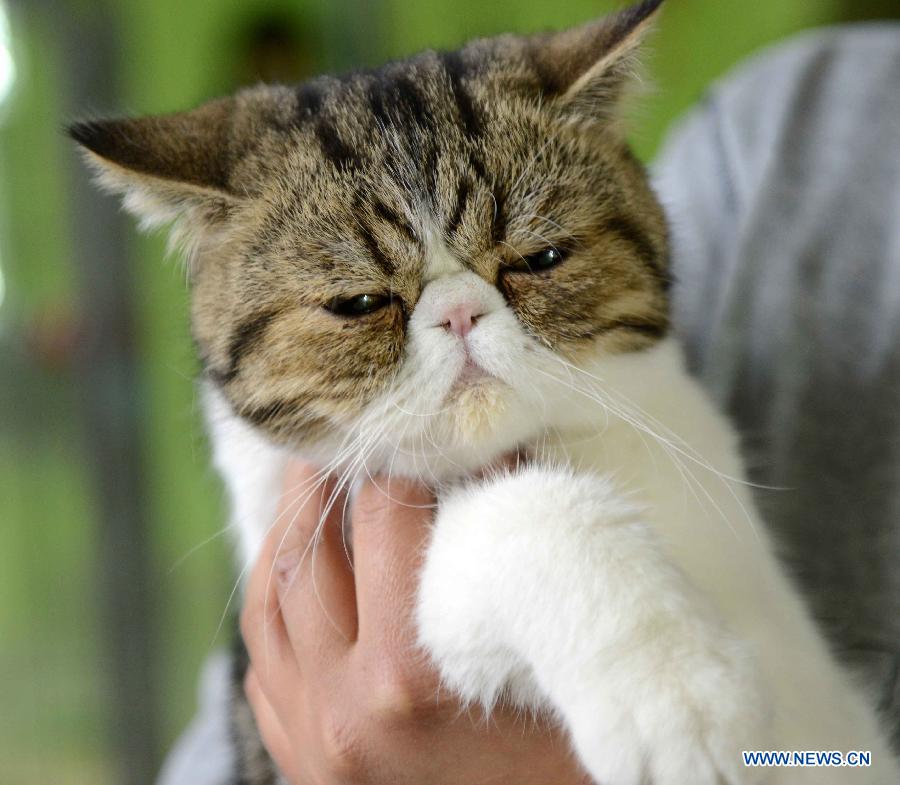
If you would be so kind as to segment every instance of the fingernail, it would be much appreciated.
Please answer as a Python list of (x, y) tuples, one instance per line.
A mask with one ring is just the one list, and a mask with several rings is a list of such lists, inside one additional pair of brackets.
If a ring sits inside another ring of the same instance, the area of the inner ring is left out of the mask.
[(275, 569), (276, 577), (281, 588), (288, 588), (294, 579), (300, 560), (301, 553), (299, 548), (294, 548), (281, 554), (276, 560), (274, 565)]

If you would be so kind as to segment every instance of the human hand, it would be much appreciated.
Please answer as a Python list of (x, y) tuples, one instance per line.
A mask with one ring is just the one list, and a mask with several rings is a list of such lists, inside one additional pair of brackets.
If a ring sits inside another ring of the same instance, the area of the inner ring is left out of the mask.
[(412, 615), (421, 558), (427, 540), (434, 499), (424, 487), (402, 480), (367, 482), (356, 498), (352, 512), (352, 567), (341, 529), (342, 498), (328, 514), (312, 548), (321, 514), (335, 486), (327, 481), (304, 504), (294, 497), (306, 497), (315, 480), (313, 469), (297, 463), (289, 468), (278, 522), (270, 534), (249, 582), (241, 625), (251, 662), (244, 685), (265, 745), (290, 785), (467, 785), (485, 782), (514, 785), (585, 785), (590, 782), (573, 757), (565, 734), (546, 718), (521, 718), (511, 709), (498, 708), (486, 720), (479, 711), (469, 712), (440, 688), (437, 674), (418, 649)]

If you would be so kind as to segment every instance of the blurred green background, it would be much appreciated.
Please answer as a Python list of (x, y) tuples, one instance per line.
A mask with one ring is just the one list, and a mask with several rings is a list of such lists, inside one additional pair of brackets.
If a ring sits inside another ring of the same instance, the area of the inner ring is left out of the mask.
[[(417, 0), (20, 0), (5, 0), (0, 31), (0, 676), (0, 783), (15, 785), (150, 783), (165, 750), (193, 713), (197, 672), (208, 653), (229, 643), (232, 627), (226, 605), (233, 584), (222, 491), (210, 468), (192, 380), (196, 369), (188, 332), (183, 274), (175, 260), (164, 261), (164, 238), (138, 236), (108, 198), (93, 190), (61, 129), (67, 119), (110, 113), (146, 113), (179, 109), (260, 79), (296, 81), (316, 71), (370, 64), (427, 47), (451, 47), (474, 35), (561, 27), (586, 20), (615, 6), (608, 0)], [(644, 100), (633, 139), (641, 156), (650, 159), (668, 125), (731, 65), (757, 48), (805, 28), (843, 21), (900, 16), (899, 0), (670, 0), (650, 48), (649, 69), (657, 89)]]

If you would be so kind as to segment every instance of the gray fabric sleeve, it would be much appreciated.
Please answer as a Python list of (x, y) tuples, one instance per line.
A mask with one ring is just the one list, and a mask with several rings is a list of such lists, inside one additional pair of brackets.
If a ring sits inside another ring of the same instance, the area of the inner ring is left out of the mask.
[(840, 656), (859, 667), (898, 742), (900, 728), (900, 412), (900, 26), (889, 24), (818, 31), (765, 53), (716, 86), (705, 101), (673, 133), (657, 164), (657, 185), (670, 216), (674, 246), (674, 320), (688, 348), (690, 365), (740, 428), (754, 480), (780, 489), (759, 491), (757, 498), (792, 570)]
[(229, 723), (229, 703), (231, 672), (231, 654), (217, 651), (206, 663), (201, 676), (198, 694), (199, 709), (191, 723), (169, 754), (157, 779), (157, 785), (233, 785), (235, 778), (234, 754), (230, 738)]

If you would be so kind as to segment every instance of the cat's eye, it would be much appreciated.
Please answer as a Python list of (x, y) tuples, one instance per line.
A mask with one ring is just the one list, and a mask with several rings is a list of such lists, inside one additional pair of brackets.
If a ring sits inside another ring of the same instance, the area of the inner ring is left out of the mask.
[(523, 271), (532, 272), (541, 272), (557, 266), (564, 260), (566, 255), (564, 251), (552, 246), (533, 254), (523, 257), (524, 266), (517, 268)]
[(362, 294), (351, 298), (334, 298), (325, 308), (339, 316), (353, 317), (363, 316), (374, 312), (391, 303), (391, 299), (388, 295), (368, 294)]

